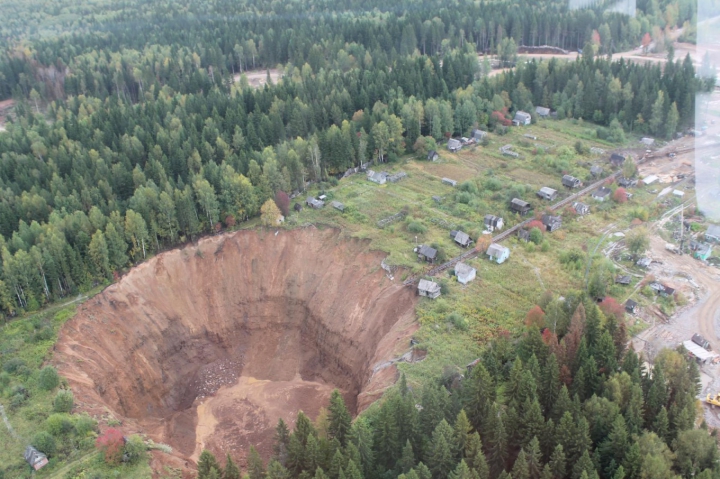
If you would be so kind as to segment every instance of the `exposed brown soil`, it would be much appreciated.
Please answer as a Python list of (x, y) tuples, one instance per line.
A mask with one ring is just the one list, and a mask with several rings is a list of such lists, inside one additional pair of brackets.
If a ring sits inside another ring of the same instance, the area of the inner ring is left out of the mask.
[(415, 291), (387, 278), (379, 266), (384, 254), (370, 250), (369, 241), (342, 238), (337, 230), (308, 228), (300, 230), (275, 232), (245, 231), (203, 239), (199, 244), (164, 253), (135, 268), (120, 281), (85, 303), (62, 329), (53, 360), (70, 383), (81, 408), (97, 415), (110, 413), (123, 422), (123, 430), (143, 432), (156, 441), (171, 444), (178, 458), (196, 460), (203, 447), (221, 455), (228, 451), (241, 462), (251, 443), (266, 457), (271, 453), (273, 428), (281, 417), (292, 426), (299, 409), (314, 419), (334, 388), (340, 389), (353, 413), (366, 408), (398, 376), (394, 367), (373, 376), (374, 366), (409, 350), (409, 338), (416, 329), (414, 318)]

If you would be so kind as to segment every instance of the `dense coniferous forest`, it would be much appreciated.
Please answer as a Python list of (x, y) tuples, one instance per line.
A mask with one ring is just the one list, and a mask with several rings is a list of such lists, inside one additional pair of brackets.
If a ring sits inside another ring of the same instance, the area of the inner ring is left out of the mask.
[(604, 54), (636, 47), (646, 32), (662, 44), (665, 29), (690, 25), (696, 14), (696, 3), (688, 0), (638, 1), (638, 18), (604, 12), (607, 2), (597, 2), (594, 9), (569, 10), (567, 1), (478, 2), (463, 0), (450, 4), (436, 0), (409, 0), (394, 2), (348, 0), (337, 2), (314, 0), (300, 5), (290, 2), (216, 0), (212, 2), (190, 1), (180, 3), (140, 0), (80, 5), (68, 1), (49, 4), (31, 1), (9, 5), (8, 22), (0, 28), (0, 34), (8, 46), (0, 55), (0, 99), (14, 94), (28, 96), (33, 89), (45, 99), (61, 98), (64, 92), (107, 97), (118, 89), (133, 91), (155, 80), (165, 84), (180, 80), (187, 92), (197, 85), (185, 78), (199, 69), (212, 70), (218, 79), (249, 69), (269, 67), (290, 62), (299, 67), (307, 63), (317, 72), (327, 58), (336, 58), (341, 52), (362, 59), (357, 53), (367, 52), (383, 66), (417, 49), (423, 54), (433, 55), (470, 45), (474, 51), (501, 53), (511, 40), (516, 45), (550, 45), (572, 50), (582, 48), (596, 30)]
[[(250, 450), (248, 472), (250, 479), (308, 478), (501, 479), (577, 479), (610, 478), (614, 479), (711, 478), (719, 476), (716, 439), (703, 429), (694, 429), (699, 372), (696, 364), (681, 352), (666, 350), (659, 354), (652, 369), (647, 369), (633, 350), (627, 350), (622, 307), (606, 301), (602, 311), (594, 302), (572, 294), (562, 302), (547, 295), (541, 302), (546, 313), (540, 323), (531, 325), (519, 339), (500, 337), (486, 348), (481, 357), (464, 371), (448, 369), (439, 384), (428, 384), (418, 391), (409, 389), (403, 378), (397, 387), (353, 424), (338, 392), (333, 395), (326, 416), (314, 425), (301, 411), (292, 433), (281, 419), (276, 430), (274, 456), (266, 466), (254, 449)], [(232, 464), (230, 474), (213, 476), (224, 468), (206, 451), (198, 461), (199, 478), (234, 477)]]

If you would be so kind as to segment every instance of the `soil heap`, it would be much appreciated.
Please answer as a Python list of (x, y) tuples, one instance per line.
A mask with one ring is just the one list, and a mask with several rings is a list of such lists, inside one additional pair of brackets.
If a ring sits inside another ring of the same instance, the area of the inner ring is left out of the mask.
[(374, 375), (373, 368), (407, 349), (409, 336), (414, 332), (414, 291), (388, 279), (379, 265), (384, 255), (370, 250), (368, 241), (342, 238), (337, 230), (306, 229), (276, 232), (244, 231), (203, 239), (199, 244), (163, 253), (133, 269), (124, 278), (84, 304), (61, 331), (54, 359), (62, 375), (68, 378), (81, 408), (96, 413), (109, 410), (126, 428), (141, 431), (157, 441), (169, 443), (180, 457), (196, 459), (204, 447), (221, 454), (228, 452), (242, 459), (251, 443), (267, 458), (271, 452), (273, 430), (280, 416), (292, 427), (298, 409), (314, 418), (335, 387), (341, 390), (351, 411), (357, 412), (367, 406), (396, 378), (386, 369)]

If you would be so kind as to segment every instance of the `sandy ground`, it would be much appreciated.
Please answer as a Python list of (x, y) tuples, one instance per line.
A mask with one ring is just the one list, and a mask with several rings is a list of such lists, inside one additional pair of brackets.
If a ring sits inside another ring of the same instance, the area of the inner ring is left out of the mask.
[(379, 265), (385, 255), (371, 250), (367, 241), (343, 238), (337, 230), (307, 228), (274, 234), (263, 231), (242, 231), (202, 239), (199, 244), (163, 253), (133, 269), (118, 282), (82, 305), (75, 317), (62, 328), (52, 361), (72, 386), (79, 409), (97, 417), (103, 426), (111, 416), (122, 421), (124, 433), (141, 432), (173, 447), (175, 462), (194, 461), (205, 447), (222, 457), (228, 452), (242, 465), (250, 444), (255, 444), (266, 459), (271, 453), (273, 429), (281, 416), (291, 427), (300, 409), (314, 419), (334, 388), (341, 390), (352, 413), (362, 411), (398, 378), (394, 360), (403, 358), (418, 324), (414, 320), (415, 291), (387, 278)]
[[(256, 70), (252, 71), (247, 71), (241, 74), (235, 74), (234, 79), (234, 82), (239, 82), (243, 74), (247, 78), (248, 82), (251, 87), (258, 88), (264, 86), (267, 81), (267, 70)], [(269, 69), (270, 77), (273, 84), (277, 83), (281, 76), (281, 72), (276, 69)]]

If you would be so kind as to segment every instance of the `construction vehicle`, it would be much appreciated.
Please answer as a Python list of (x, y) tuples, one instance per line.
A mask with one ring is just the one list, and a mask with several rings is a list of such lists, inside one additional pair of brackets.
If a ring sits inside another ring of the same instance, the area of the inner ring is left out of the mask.
[(720, 406), (720, 393), (718, 393), (714, 395), (708, 394), (705, 402), (712, 406), (713, 408), (717, 406)]

